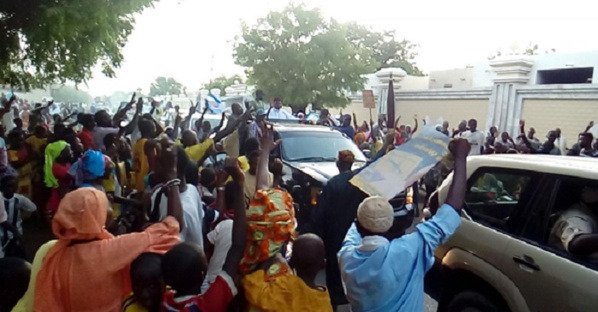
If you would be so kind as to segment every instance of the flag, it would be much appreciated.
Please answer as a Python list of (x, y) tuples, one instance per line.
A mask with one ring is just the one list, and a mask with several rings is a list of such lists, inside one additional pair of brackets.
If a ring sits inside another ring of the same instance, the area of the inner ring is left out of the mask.
[(210, 94), (207, 97), (207, 104), (209, 111), (213, 114), (218, 114), (222, 113), (225, 109), (225, 105), (216, 95)]

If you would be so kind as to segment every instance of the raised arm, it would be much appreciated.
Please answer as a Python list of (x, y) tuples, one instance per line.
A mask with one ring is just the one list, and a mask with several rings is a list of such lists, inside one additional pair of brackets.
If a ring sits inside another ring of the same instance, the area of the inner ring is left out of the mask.
[(454, 165), (453, 179), (447, 198), (446, 203), (452, 207), (458, 212), (460, 213), (463, 205), (466, 192), (466, 159), (471, 148), (470, 143), (464, 139), (454, 139), (449, 145), (449, 149), (455, 158)]
[(243, 115), (232, 123), (227, 124), (227, 126), (223, 129), (216, 133), (215, 137), (214, 138), (214, 142), (218, 142), (227, 136), (234, 132), (235, 129), (242, 123), (246, 123), (247, 121), (251, 116), (251, 111), (247, 110)]
[(585, 130), (584, 133), (587, 133), (594, 125), (594, 121), (590, 121)]
[(415, 124), (413, 129), (411, 133), (412, 135), (415, 134), (418, 129), (418, 118), (417, 114), (413, 116)]
[(129, 123), (128, 125), (123, 128), (119, 132), (119, 136), (130, 134), (133, 132), (138, 125), (139, 119), (141, 117), (143, 106), (143, 99), (141, 96), (137, 101), (136, 106), (136, 110), (133, 118)]
[(135, 102), (135, 99), (136, 93), (133, 93), (131, 100), (120, 110), (114, 115), (112, 121), (113, 121), (113, 125), (118, 127), (121, 120), (124, 119), (125, 115)]
[(274, 139), (274, 133), (273, 126), (270, 124), (262, 123), (261, 128), (262, 132), (262, 136), (260, 139), (260, 155), (258, 160), (258, 164), (256, 176), (256, 190), (265, 190), (271, 188), (269, 181), (269, 157), (270, 153), (281, 141), (279, 140), (275, 142)]
[(16, 95), (13, 94), (8, 100), (8, 101), (4, 103), (4, 107), (1, 109), (0, 110), (0, 118), (1, 118), (7, 113), (11, 110), (12, 103), (16, 100)]
[(401, 116), (397, 116), (399, 117), (395, 120), (394, 126), (393, 124), (395, 131), (400, 132), (399, 125), (399, 121), (400, 123)]
[(156, 166), (155, 173), (157, 178), (160, 183), (164, 183), (165, 194), (168, 199), (167, 204), (167, 215), (174, 217), (178, 221), (181, 232), (184, 227), (184, 221), (181, 201), (180, 197), (179, 184), (169, 183), (173, 181), (177, 178), (177, 150), (172, 142), (165, 138), (155, 145), (157, 152), (156, 160), (161, 166)]
[(244, 185), (244, 175), (239, 166), (238, 159), (234, 158), (227, 158), (224, 165), (225, 169), (233, 179), (233, 183), (236, 183), (235, 193), (233, 203), (234, 213), (232, 235), (232, 243), (223, 266), (223, 270), (234, 279), (236, 278), (239, 267), (239, 265), (244, 253), (246, 242), (247, 223), (245, 209), (245, 201), (243, 193)]

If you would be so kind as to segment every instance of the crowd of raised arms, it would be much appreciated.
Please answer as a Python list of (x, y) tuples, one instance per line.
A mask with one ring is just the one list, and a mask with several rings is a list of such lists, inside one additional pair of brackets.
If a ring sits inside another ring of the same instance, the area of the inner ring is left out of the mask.
[[(309, 226), (309, 233), (298, 233), (292, 196), (282, 187), (283, 163), (269, 156), (278, 144), (272, 125), (263, 118), (271, 112), (255, 111), (234, 102), (228, 121), (213, 129), (203, 117), (208, 109), (192, 105), (185, 118), (177, 111), (164, 126), (155, 114), (161, 104), (154, 102), (145, 104), (151, 111), (143, 115), (144, 100), (134, 98), (112, 116), (103, 109), (92, 114), (81, 113), (49, 115), (50, 102), (32, 107), (16, 97), (2, 98), (0, 137), (0, 242), (0, 311), (331, 311), (348, 302), (353, 311), (423, 311), (423, 275), (430, 267), (432, 251), (459, 227), (459, 214), (465, 193), (465, 160), (468, 155), (499, 153), (527, 153), (558, 154), (597, 157), (596, 144), (588, 128), (578, 136), (580, 141), (567, 150), (559, 129), (550, 132), (544, 144), (537, 139), (533, 128), (526, 134), (524, 121), (516, 140), (492, 127), (487, 136), (479, 131), (475, 120), (461, 122), (455, 131), (445, 121), (437, 130), (453, 138), (449, 146), (450, 153), (423, 180), (431, 192), (451, 170), (454, 175), (447, 202), (409, 235), (386, 198), (366, 195), (347, 181), (359, 171), (351, 171), (355, 155), (349, 150), (338, 151), (338, 175), (332, 178), (323, 190)], [(414, 115), (414, 127), (400, 124), (400, 118), (389, 128), (383, 118), (359, 125), (355, 116), (342, 115), (339, 123), (323, 109), (316, 124), (336, 128), (356, 143), (372, 161), (411, 139), (419, 124)], [(34, 219), (55, 237), (27, 255), (23, 219)], [(228, 155), (223, 165), (202, 167), (206, 158), (223, 151)], [(319, 285), (315, 278), (325, 268), (326, 285)], [(204, 112), (193, 126), (191, 116), (198, 110)], [(280, 110), (280, 99), (274, 101), (273, 110)]]

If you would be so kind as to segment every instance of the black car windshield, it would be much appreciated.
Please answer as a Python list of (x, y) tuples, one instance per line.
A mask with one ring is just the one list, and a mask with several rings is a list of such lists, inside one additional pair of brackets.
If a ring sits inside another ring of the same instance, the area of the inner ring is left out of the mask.
[(366, 162), (365, 156), (352, 141), (336, 131), (325, 132), (319, 131), (305, 131), (289, 132), (285, 131), (280, 133), (282, 141), (281, 147), (283, 160), (288, 161), (326, 162), (336, 161), (339, 151), (344, 150), (351, 150), (355, 155), (356, 162)]

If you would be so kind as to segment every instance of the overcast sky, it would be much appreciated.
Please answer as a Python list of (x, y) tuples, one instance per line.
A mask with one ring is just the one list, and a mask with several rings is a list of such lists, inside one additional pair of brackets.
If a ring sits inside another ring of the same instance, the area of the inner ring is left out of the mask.
[[(485, 60), (487, 56), (500, 49), (525, 48), (530, 41), (539, 44), (541, 49), (555, 48), (559, 52), (598, 50), (598, 43), (594, 34), (598, 21), (590, 1), (576, 0), (562, 1), (505, 0), (499, 1), (433, 0), (402, 1), (390, 0), (344, 1), (338, 0), (304, 0), (307, 5), (321, 8), (323, 13), (340, 21), (355, 21), (378, 30), (395, 29), (399, 35), (421, 45), (416, 63), (425, 71), (459, 68)], [(181, 82), (191, 90), (198, 89), (201, 84), (216, 76), (242, 73), (243, 69), (235, 65), (232, 56), (232, 46), (235, 36), (240, 34), (240, 20), (252, 23), (269, 11), (282, 9), (289, 0), (161, 0), (137, 17), (136, 27), (123, 51), (125, 60), (114, 79), (107, 79), (98, 71), (87, 86), (93, 95), (108, 95), (115, 91), (132, 91), (139, 87), (147, 91), (151, 82), (158, 76), (172, 77)]]

